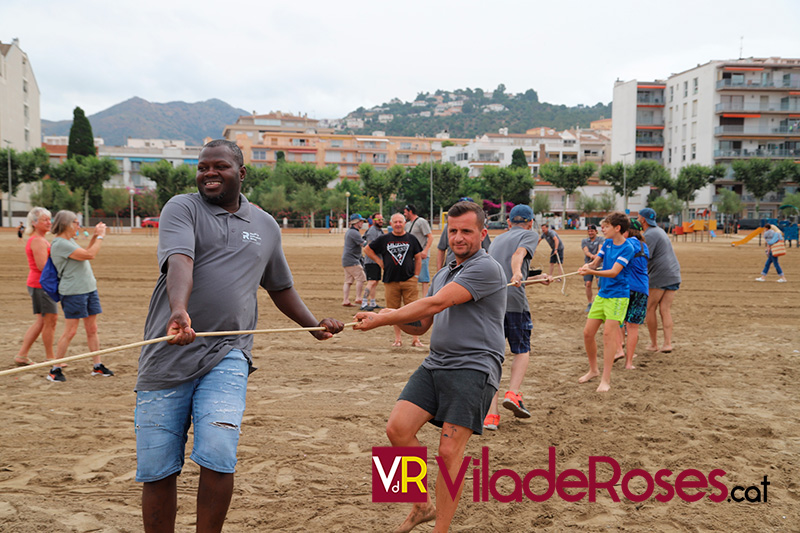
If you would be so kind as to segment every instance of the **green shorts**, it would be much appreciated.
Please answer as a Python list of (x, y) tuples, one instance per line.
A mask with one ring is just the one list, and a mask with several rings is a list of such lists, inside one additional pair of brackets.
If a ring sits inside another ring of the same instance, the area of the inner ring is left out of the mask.
[(605, 298), (596, 296), (588, 315), (588, 319), (614, 320), (621, 323), (624, 322), (629, 302), (629, 298)]

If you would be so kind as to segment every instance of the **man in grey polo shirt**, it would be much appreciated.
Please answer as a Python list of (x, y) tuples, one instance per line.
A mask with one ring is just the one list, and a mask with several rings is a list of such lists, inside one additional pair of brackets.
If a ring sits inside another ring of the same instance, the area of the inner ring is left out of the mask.
[[(563, 268), (564, 254), (564, 244), (554, 229), (547, 224), (541, 225), (542, 233), (540, 240), (546, 240), (551, 247), (550, 262), (549, 275), (552, 276), (555, 265), (559, 264), (560, 274), (564, 274)], [(559, 280), (563, 282), (563, 277)]]
[[(655, 211), (650, 208), (644, 208), (639, 213), (637, 218), (644, 229), (644, 238), (650, 253), (648, 264), (649, 290), (646, 319), (650, 340), (647, 350), (668, 353), (672, 352), (672, 343), (673, 321), (671, 314), (671, 307), (681, 282), (680, 266), (669, 238), (665, 231), (657, 225)], [(658, 330), (658, 318), (657, 313), (661, 315), (664, 340), (662, 347), (658, 348), (657, 336)]]
[[(433, 325), (429, 355), (411, 377), (390, 414), (386, 431), (392, 446), (421, 446), (416, 434), (427, 421), (442, 428), (438, 452), (450, 473), (458, 472), (468, 440), (473, 433), (482, 434), (482, 421), (499, 386), (504, 356), (503, 316), (506, 308), (506, 277), (501, 266), (480, 247), (485, 233), (483, 208), (472, 202), (459, 202), (449, 209), (448, 218), (450, 245), (457, 259), (438, 272), (426, 297), (394, 310), (384, 310), (380, 313), (357, 312), (355, 329), (366, 330), (381, 326), (396, 325), (411, 335), (422, 335)], [(409, 531), (420, 523), (436, 519), (435, 531), (447, 531), (460, 499), (460, 487), (454, 488), (455, 498), (451, 497), (440, 468), (436, 483), (436, 506), (429, 497), (424, 504), (417, 504), (396, 531)]]
[(407, 221), (405, 226), (406, 232), (414, 236), (418, 241), (422, 247), (421, 262), (422, 263), (418, 281), (421, 286), (423, 296), (427, 294), (430, 281), (429, 264), (429, 252), (433, 242), (433, 239), (431, 227), (427, 220), (417, 215), (417, 208), (413, 205), (409, 204), (404, 207), (404, 215)]
[(192, 460), (200, 466), (196, 522), (198, 531), (220, 531), (232, 496), (237, 447), (243, 413), (248, 374), (252, 371), (252, 335), (197, 337), (193, 328), (203, 331), (229, 331), (254, 329), (257, 324), (257, 287), (264, 287), (279, 311), (303, 327), (323, 326), (325, 330), (310, 333), (321, 341), (344, 329), (342, 322), (332, 319), (316, 320), (293, 287), (292, 276), (282, 250), (279, 227), (270, 215), (252, 207), (240, 192), (246, 172), (238, 145), (222, 139), (206, 144), (200, 154), (196, 178), (198, 193), (174, 196), (161, 212), (158, 252), (160, 274), (150, 302), (144, 337), (151, 340), (166, 334), (175, 336), (171, 341), (143, 346), (139, 360), (135, 422), (137, 446), (137, 481), (143, 482), (142, 509), (145, 532), (174, 531), (177, 508), (177, 478), (184, 464), (184, 449), (189, 427), (194, 424)]
[(349, 228), (346, 232), (342, 258), (342, 264), (345, 273), (344, 278), (342, 305), (346, 307), (353, 306), (349, 298), (351, 285), (355, 282), (356, 286), (356, 298), (355, 302), (360, 305), (362, 302), (361, 296), (363, 287), (366, 281), (366, 277), (361, 262), (364, 241), (361, 236), (360, 231), (363, 225), (364, 219), (361, 215), (356, 213), (350, 217)]
[[(513, 285), (507, 288), (507, 303), (504, 320), (504, 332), (511, 352), (514, 356), (510, 376), (509, 389), (505, 394), (502, 404), (504, 408), (511, 410), (515, 417), (530, 418), (531, 414), (525, 407), (520, 390), (528, 366), (531, 347), (530, 341), (532, 329), (531, 316), (528, 301), (522, 281), (528, 278), (529, 266), (539, 241), (539, 236), (532, 228), (534, 213), (528, 205), (518, 204), (511, 209), (508, 220), (508, 231), (497, 236), (490, 246), (489, 253), (503, 268), (506, 276)], [(499, 421), (498, 394), (495, 394), (489, 411), (484, 420), (484, 427), (491, 430), (498, 429)], [(542, 279), (549, 285), (549, 276), (541, 274), (531, 279)]]

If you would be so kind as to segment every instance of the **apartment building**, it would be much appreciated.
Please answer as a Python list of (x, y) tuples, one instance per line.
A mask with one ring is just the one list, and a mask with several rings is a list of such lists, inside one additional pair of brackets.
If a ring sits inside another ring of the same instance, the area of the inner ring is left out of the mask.
[[(693, 164), (730, 166), (733, 161), (750, 158), (785, 159), (800, 162), (800, 59), (773, 57), (712, 61), (669, 77), (662, 82), (616, 82), (614, 90), (612, 161), (634, 161), (627, 154), (636, 154), (636, 160), (646, 157), (660, 159), (672, 176), (677, 176), (681, 168)], [(728, 188), (741, 194), (745, 205), (745, 217), (755, 217), (755, 200), (734, 178), (730, 169), (725, 177), (699, 192), (690, 206), (690, 216), (696, 210), (713, 209), (717, 189)], [(761, 215), (775, 215), (782, 195), (770, 194), (760, 206)], [(786, 192), (794, 192), (795, 187), (789, 186)]]
[[(20, 47), (19, 39), (14, 38), (11, 43), (0, 42), (0, 146), (4, 149), (9, 147), (16, 151), (27, 151), (41, 147), (40, 94), (37, 82), (28, 56)], [(6, 209), (11, 199), (11, 208), (14, 215), (12, 225), (16, 224), (24, 217), (29, 205), (28, 201), (30, 185), (21, 186), (16, 196), (12, 199), (8, 193), (4, 194), (2, 208), (2, 220), (4, 225), (8, 224)]]

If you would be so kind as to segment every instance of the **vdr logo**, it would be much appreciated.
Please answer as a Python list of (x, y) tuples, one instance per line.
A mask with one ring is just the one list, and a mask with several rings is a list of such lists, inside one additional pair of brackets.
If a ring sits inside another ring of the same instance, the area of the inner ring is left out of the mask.
[(425, 502), (427, 497), (427, 447), (372, 447), (372, 485), (373, 489), (372, 502)]

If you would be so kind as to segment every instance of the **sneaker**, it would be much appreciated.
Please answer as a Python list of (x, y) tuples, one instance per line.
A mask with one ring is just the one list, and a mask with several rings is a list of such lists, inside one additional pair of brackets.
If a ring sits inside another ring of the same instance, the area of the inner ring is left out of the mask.
[(502, 406), (512, 411), (517, 418), (530, 418), (531, 416), (530, 412), (524, 407), (521, 394), (516, 394), (511, 391), (507, 391), (504, 399), (502, 403)]
[(764, 282), (766, 281), (764, 277), (762, 276), (754, 279), (756, 280), (754, 281), (760, 282)]
[(785, 283), (788, 281), (784, 278), (780, 278), (776, 281), (779, 283)]
[(586, 313), (590, 312), (592, 305), (592, 303), (589, 303), (586, 308), (585, 311)]
[(47, 380), (54, 382), (65, 382), (66, 378), (63, 374), (61, 367), (53, 367), (47, 376)]
[(373, 310), (378, 310), (382, 309), (382, 306), (376, 304), (372, 305), (371, 303), (371, 306)]
[(483, 428), (495, 431), (498, 429), (500, 419), (500, 415), (491, 414), (487, 414), (484, 420), (483, 424)]
[(114, 375), (114, 373), (108, 369), (102, 364), (100, 364), (96, 366), (95, 365), (91, 373), (92, 376), (98, 376), (109, 377)]

